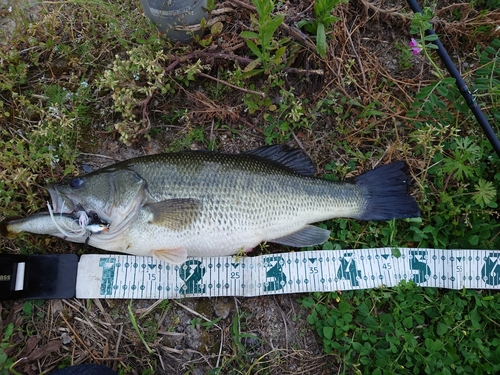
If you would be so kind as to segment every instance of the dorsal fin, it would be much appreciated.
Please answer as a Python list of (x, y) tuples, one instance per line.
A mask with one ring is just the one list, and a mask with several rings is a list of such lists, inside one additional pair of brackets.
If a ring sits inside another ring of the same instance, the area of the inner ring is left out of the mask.
[(310, 158), (301, 150), (292, 148), (286, 145), (272, 145), (270, 146), (265, 146), (244, 152), (244, 154), (251, 155), (255, 155), (272, 161), (288, 168), (299, 174), (306, 176), (313, 176), (316, 172), (316, 167)]

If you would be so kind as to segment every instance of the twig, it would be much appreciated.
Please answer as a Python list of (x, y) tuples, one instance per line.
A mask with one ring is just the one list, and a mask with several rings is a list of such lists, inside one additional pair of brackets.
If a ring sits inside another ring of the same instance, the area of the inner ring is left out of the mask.
[(195, 51), (195, 52), (186, 55), (178, 58), (168, 66), (168, 67), (164, 70), (168, 72), (173, 70), (179, 63), (195, 58), (203, 57), (216, 58), (220, 58), (235, 61), (237, 61), (248, 64), (253, 61), (252, 59), (235, 55), (231, 55), (222, 53), (215, 53)]
[(252, 11), (256, 11), (256, 10), (255, 6), (251, 5), (239, 0), (233, 0), (230, 2), (236, 4), (240, 7), (245, 8)]
[[(182, 62), (192, 59), (203, 57), (217, 59), (221, 59), (233, 61), (237, 61), (243, 64), (249, 64), (254, 61), (253, 59), (236, 55), (217, 52), (204, 52), (197, 51), (178, 58), (169, 65), (165, 70), (167, 72), (171, 71), (175, 68)], [(324, 70), (320, 69), (310, 70), (306, 69), (302, 69), (290, 67), (284, 67), (282, 70), (287, 73), (303, 74), (307, 74), (324, 75)], [(243, 47), (240, 44), (239, 47)]]
[(87, 325), (91, 328), (101, 337), (106, 341), (107, 339), (94, 325), (86, 319), (85, 320), (78, 317), (73, 318), (77, 321), (81, 322), (82, 324)]
[(348, 29), (344, 18), (344, 27), (346, 31), (352, 50), (357, 59), (361, 72), (363, 82), (363, 86), (366, 86), (366, 79), (363, 64), (357, 52), (352, 39), (351, 34)]
[(162, 335), (169, 336), (183, 337), (186, 336), (186, 333), (177, 332), (173, 332), (161, 330), (158, 330), (157, 333)]
[(202, 76), (203, 77), (211, 79), (228, 86), (241, 91), (248, 93), (257, 95), (265, 99), (266, 95), (265, 93), (242, 88), (225, 81), (219, 79), (206, 74), (202, 72), (198, 72), (197, 74)]
[(118, 353), (120, 346), (123, 330), (123, 324), (120, 324), (120, 331), (119, 329), (118, 337), (116, 343), (115, 351), (114, 355), (117, 359), (118, 357)]
[(147, 308), (143, 309), (138, 309), (137, 308), (136, 313), (141, 314), (143, 314), (139, 316), (139, 319), (142, 319), (150, 313), (160, 304), (164, 301), (163, 299), (159, 299)]
[(297, 144), (298, 144), (299, 148), (307, 154), (305, 149), (302, 143), (298, 137), (296, 136), (295, 132), (292, 131), (292, 135)]
[(379, 13), (384, 15), (388, 15), (392, 17), (396, 17), (401, 18), (407, 22), (410, 18), (405, 15), (404, 14), (397, 11), (398, 10), (397, 8), (387, 9), (383, 9), (374, 5), (368, 1), (362, 0), (361, 1), (367, 8), (372, 10), (375, 13)]
[(312, 74), (324, 76), (324, 70), (322, 69), (312, 69), (314, 70), (306, 69), (302, 69), (290, 67), (287, 67), (283, 68), (283, 70), (284, 72), (289, 73), (304, 74), (308, 75)]
[(309, 39), (307, 35), (303, 33), (298, 28), (282, 23), (280, 26), (281, 29), (283, 29), (291, 36), (296, 40), (303, 42), (308, 49), (315, 53), (317, 50), (316, 45)]
[(285, 330), (285, 340), (286, 350), (288, 350), (289, 340), (288, 333), (288, 329), (287, 320), (284, 312), (277, 300), (276, 296), (274, 296), (274, 299), (282, 317), (283, 322)]
[(183, 354), (184, 352), (184, 350), (180, 350), (178, 349), (172, 348), (165, 346), (160, 346), (163, 351), (176, 354)]
[(215, 151), (213, 150), (214, 144), (214, 119), (212, 119), (210, 130), (210, 134), (209, 143), (210, 144), (212, 149), (209, 151)]
[(92, 352), (85, 344), (78, 334), (72, 327), (69, 323), (64, 316), (65, 315), (61, 313), (60, 316), (65, 322), (67, 325), (67, 326), (71, 331), (75, 337), (90, 355), (93, 359), (94, 361), (103, 360), (98, 358), (92, 353)]
[(217, 15), (215, 16), (228, 13), (234, 13), (235, 11), (235, 9), (230, 7), (225, 7), (227, 8), (222, 8), (213, 10), (210, 12), (212, 16)]
[(116, 159), (105, 155), (99, 154), (89, 153), (85, 153), (81, 152), (80, 155), (91, 156), (93, 156), (103, 158), (109, 159), (115, 161), (116, 161)]

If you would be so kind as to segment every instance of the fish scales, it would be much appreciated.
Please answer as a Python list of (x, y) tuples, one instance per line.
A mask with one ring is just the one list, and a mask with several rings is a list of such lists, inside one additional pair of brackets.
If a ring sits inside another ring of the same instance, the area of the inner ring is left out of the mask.
[[(366, 203), (358, 186), (299, 175), (282, 166), (267, 160), (244, 155), (236, 155), (202, 152), (196, 153), (163, 154), (150, 161), (148, 157), (135, 159), (132, 163), (124, 162), (123, 167), (134, 171), (148, 181), (147, 190), (156, 201), (187, 197), (201, 199), (203, 203), (204, 218), (208, 221), (218, 218), (224, 220), (233, 220), (242, 226), (236, 230), (255, 226), (267, 228), (278, 223), (288, 226), (295, 219), (304, 225), (307, 220), (321, 221), (333, 217), (354, 217), (362, 213)], [(305, 217), (296, 218), (298, 213)]]
[[(410, 180), (404, 162), (395, 162), (365, 173), (348, 182), (335, 182), (314, 177), (315, 168), (311, 160), (299, 150), (294, 150), (286, 146), (276, 145), (261, 148), (237, 155), (208, 152), (184, 152), (140, 157), (121, 162), (74, 179), (68, 184), (57, 184), (46, 187), (51, 196), (55, 214), (64, 214), (64, 223), (81, 207), (97, 219), (95, 225), (106, 230), (92, 230), (90, 225), (81, 230), (73, 230), (70, 242), (87, 242), (91, 245), (106, 250), (142, 255), (151, 255), (171, 263), (183, 263), (188, 256), (205, 256), (230, 255), (250, 250), (262, 242), (269, 241), (288, 246), (301, 247), (317, 245), (329, 240), (330, 231), (308, 224), (334, 218), (343, 217), (365, 220), (387, 220), (419, 216), (420, 211), (416, 202), (407, 192)], [(0, 224), (2, 234), (29, 230), (30, 217), (21, 221), (5, 221)], [(68, 238), (52, 223), (47, 223), (47, 234)], [(43, 228), (44, 220), (55, 220), (53, 215), (37, 216), (37, 226)]]

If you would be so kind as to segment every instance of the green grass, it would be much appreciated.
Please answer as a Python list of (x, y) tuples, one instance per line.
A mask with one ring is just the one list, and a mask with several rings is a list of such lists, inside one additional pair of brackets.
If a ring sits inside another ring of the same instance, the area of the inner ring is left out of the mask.
[(2, 335), (2, 341), (0, 344), (0, 375), (8, 375), (8, 370), (15, 362), (13, 358), (9, 357), (7, 353), (6, 354), (6, 349), (8, 349), (10, 345), (9, 341), (13, 333), (14, 329), (14, 323), (9, 323), (4, 329)]
[(317, 294), (302, 299), (302, 304), (312, 310), (307, 319), (322, 340), (326, 352), (339, 357), (343, 365), (343, 373), (376, 374), (496, 374), (500, 369), (500, 334), (498, 330), (500, 295), (495, 292), (467, 291), (448, 291), (431, 288), (422, 288), (411, 282), (402, 282), (398, 287), (391, 289), (379, 289), (341, 293)]

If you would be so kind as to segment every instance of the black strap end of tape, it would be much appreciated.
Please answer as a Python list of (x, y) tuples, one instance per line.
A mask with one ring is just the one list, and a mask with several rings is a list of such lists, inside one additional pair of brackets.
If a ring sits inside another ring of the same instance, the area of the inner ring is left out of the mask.
[(74, 254), (28, 255), (14, 255), (0, 254), (0, 300), (29, 299), (48, 299), (71, 298), (75, 296), (78, 265), (78, 256)]

